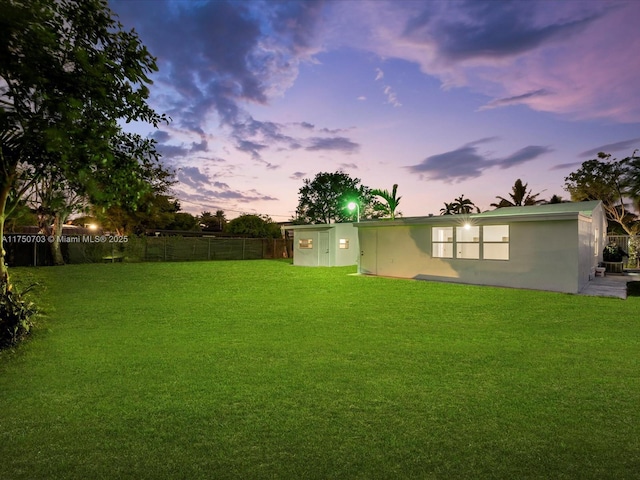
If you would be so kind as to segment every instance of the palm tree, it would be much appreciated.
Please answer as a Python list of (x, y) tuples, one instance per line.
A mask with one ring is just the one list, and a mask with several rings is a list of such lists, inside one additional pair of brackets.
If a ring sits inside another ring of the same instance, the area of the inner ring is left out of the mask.
[(216, 218), (218, 224), (217, 227), (218, 227), (220, 232), (224, 231), (224, 228), (227, 222), (225, 214), (223, 210), (217, 210), (215, 214), (215, 218)]
[(565, 200), (560, 196), (556, 194), (555, 194), (545, 203), (550, 204), (555, 204), (562, 203), (566, 203), (567, 201)]
[(544, 202), (544, 200), (538, 200), (537, 198), (542, 192), (531, 195), (531, 190), (527, 191), (528, 184), (523, 184), (521, 179), (517, 179), (512, 189), (512, 193), (509, 194), (510, 200), (500, 196), (496, 196), (501, 201), (490, 205), (497, 208), (502, 208), (506, 207), (536, 205)]
[(453, 207), (453, 213), (458, 214), (470, 214), (475, 207), (477, 213), (480, 212), (479, 208), (468, 198), (465, 199), (463, 193), (461, 196), (455, 199), (452, 205)]
[(370, 192), (372, 196), (377, 196), (382, 198), (387, 204), (377, 204), (374, 206), (374, 210), (382, 212), (384, 215), (388, 215), (393, 221), (395, 218), (395, 212), (399, 204), (401, 197), (397, 197), (397, 189), (398, 185), (394, 183), (391, 194), (386, 190), (374, 189)]
[(448, 203), (444, 202), (444, 207), (440, 209), (440, 215), (450, 215), (455, 213), (455, 206), (453, 202), (452, 203)]

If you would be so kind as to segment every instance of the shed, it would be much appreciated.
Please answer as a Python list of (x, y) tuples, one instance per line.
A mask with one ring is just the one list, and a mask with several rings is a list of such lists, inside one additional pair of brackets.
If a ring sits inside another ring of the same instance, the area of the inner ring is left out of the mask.
[(415, 217), (402, 219), (357, 223), (361, 254), (359, 273), (374, 275), (485, 285), (577, 293), (587, 284), (602, 258), (602, 253), (606, 240), (606, 217), (600, 201), (583, 202), (502, 208), (480, 214)]
[(347, 266), (356, 264), (359, 252), (358, 245), (358, 232), (353, 223), (337, 223), (335, 224), (295, 225), (285, 226), (285, 230), (293, 231), (293, 264), (297, 266)]

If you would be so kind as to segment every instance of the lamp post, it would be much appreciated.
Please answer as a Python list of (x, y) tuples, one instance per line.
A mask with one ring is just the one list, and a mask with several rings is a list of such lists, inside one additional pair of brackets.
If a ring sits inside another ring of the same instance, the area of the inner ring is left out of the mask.
[(357, 221), (359, 224), (360, 220), (360, 211), (359, 204), (355, 202), (351, 202), (348, 205), (348, 209), (352, 212), (355, 208), (357, 212)]
[[(360, 213), (359, 204), (356, 202), (350, 202), (347, 206), (350, 211), (353, 211), (355, 207), (357, 214), (357, 221), (359, 224), (360, 220)], [(357, 273), (360, 274), (361, 272), (361, 261), (360, 256), (362, 255), (362, 251), (360, 250), (359, 241), (358, 242), (357, 264)]]

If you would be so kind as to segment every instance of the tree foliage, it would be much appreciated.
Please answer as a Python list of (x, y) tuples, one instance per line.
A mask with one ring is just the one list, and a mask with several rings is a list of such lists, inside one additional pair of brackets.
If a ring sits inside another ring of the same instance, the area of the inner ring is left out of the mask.
[(479, 214), (480, 210), (469, 198), (464, 198), (464, 193), (459, 197), (454, 199), (454, 201), (450, 203), (444, 203), (445, 207), (440, 210), (440, 215), (463, 214), (471, 214), (474, 210)]
[[(131, 204), (140, 200), (164, 172), (152, 140), (122, 130), (119, 122), (141, 121), (156, 126), (167, 119), (153, 110), (147, 103), (149, 74), (157, 69), (155, 61), (133, 31), (126, 31), (113, 17), (106, 0), (0, 0), (0, 144), (0, 240), (5, 219), (27, 189), (54, 167), (67, 188), (88, 198), (92, 203), (100, 205)], [(0, 271), (5, 282), (8, 276), (2, 252)]]
[(523, 183), (521, 179), (517, 179), (512, 189), (512, 191), (509, 195), (509, 199), (499, 196), (495, 197), (500, 200), (498, 203), (492, 203), (490, 206), (498, 208), (521, 206), (527, 206), (536, 205), (544, 202), (544, 200), (538, 198), (541, 193), (532, 194), (532, 189), (527, 190), (529, 184)]
[(395, 219), (397, 208), (402, 197), (397, 196), (397, 191), (398, 185), (394, 183), (391, 193), (387, 190), (374, 189), (369, 193), (374, 197), (376, 196), (382, 198), (385, 203), (379, 203), (374, 206), (374, 210), (385, 216)]
[(279, 225), (273, 222), (271, 218), (265, 215), (244, 214), (228, 222), (226, 231), (231, 234), (244, 236), (251, 238), (280, 238), (282, 234)]
[(189, 213), (181, 211), (180, 202), (169, 195), (149, 193), (139, 201), (137, 209), (130, 209), (119, 206), (113, 206), (97, 215), (98, 219), (104, 228), (116, 232), (121, 235), (130, 234), (144, 234), (149, 230), (200, 230), (199, 218)]
[(199, 222), (200, 226), (203, 231), (212, 232), (222, 232), (227, 222), (225, 214), (223, 210), (217, 210), (215, 215), (208, 211), (203, 211), (199, 217)]
[(313, 180), (305, 179), (304, 185), (299, 191), (299, 201), (297, 209), (297, 223), (320, 224), (354, 221), (357, 213), (349, 211), (347, 206), (349, 202), (358, 202), (361, 218), (380, 217), (380, 213), (374, 211), (377, 203), (372, 198), (372, 193), (370, 189), (360, 184), (360, 179), (351, 177), (346, 173), (339, 171), (334, 173), (322, 172), (318, 173)]
[(634, 194), (632, 184), (634, 164), (638, 158), (634, 156), (620, 160), (612, 159), (610, 154), (600, 152), (597, 159), (593, 159), (583, 162), (580, 168), (565, 178), (565, 189), (570, 193), (572, 201), (600, 200), (610, 222), (617, 224), (629, 235), (636, 235), (640, 229), (640, 225), (635, 214), (630, 210), (626, 199)]

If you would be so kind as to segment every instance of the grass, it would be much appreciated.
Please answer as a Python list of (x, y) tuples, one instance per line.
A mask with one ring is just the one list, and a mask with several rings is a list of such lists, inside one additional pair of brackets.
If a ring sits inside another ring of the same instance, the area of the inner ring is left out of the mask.
[(13, 274), (21, 283), (42, 282), (39, 301), (45, 308), (34, 335), (17, 349), (0, 353), (0, 450), (3, 478), (244, 479), (548, 478), (561, 479), (640, 478), (640, 351), (639, 298), (616, 299), (348, 275), (354, 268), (299, 268), (277, 261), (85, 265), (37, 269), (14, 269)]

